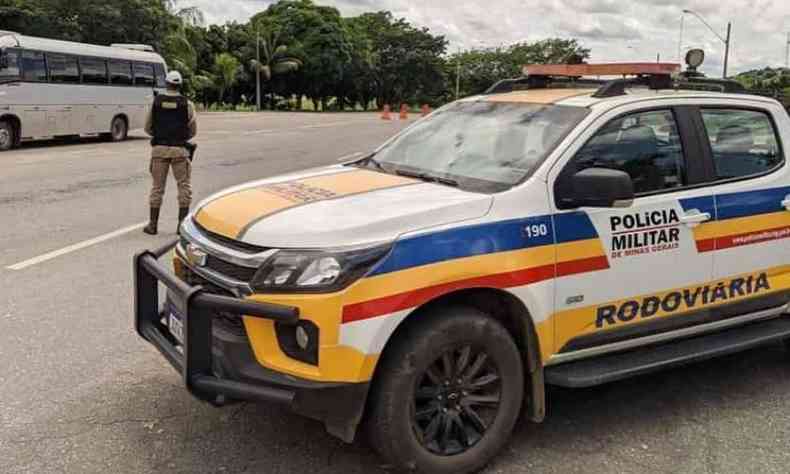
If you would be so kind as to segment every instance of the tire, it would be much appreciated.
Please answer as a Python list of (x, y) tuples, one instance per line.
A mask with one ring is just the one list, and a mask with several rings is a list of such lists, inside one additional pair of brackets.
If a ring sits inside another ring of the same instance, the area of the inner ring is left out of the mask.
[(117, 116), (112, 120), (110, 130), (109, 137), (111, 141), (116, 142), (124, 141), (128, 136), (128, 125), (126, 120), (121, 116)]
[(8, 121), (4, 120), (0, 122), (0, 151), (6, 151), (11, 149), (15, 146), (16, 142), (16, 131), (14, 125)]
[(524, 392), (524, 374), (521, 354), (506, 329), (496, 320), (473, 308), (462, 306), (453, 306), (419, 316), (420, 321), (400, 333), (394, 346), (387, 351), (372, 389), (366, 426), (372, 446), (391, 464), (399, 469), (435, 474), (460, 474), (474, 472), (484, 467), (507, 443), (520, 413)]

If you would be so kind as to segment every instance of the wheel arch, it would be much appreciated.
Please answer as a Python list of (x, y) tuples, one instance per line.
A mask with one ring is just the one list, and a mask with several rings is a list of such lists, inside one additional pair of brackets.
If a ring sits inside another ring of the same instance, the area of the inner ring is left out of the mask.
[[(471, 306), (499, 321), (512, 336), (522, 355), (527, 373), (525, 379), (527, 384), (525, 396), (529, 419), (535, 422), (541, 422), (545, 417), (546, 406), (540, 343), (532, 316), (523, 301), (510, 292), (501, 289), (484, 287), (461, 289), (439, 296), (414, 309), (395, 329), (387, 340), (379, 358), (383, 361), (387, 354), (402, 333), (406, 332), (410, 326), (430, 315), (436, 307), (459, 305)], [(375, 383), (378, 371), (383, 364), (379, 363), (374, 370), (372, 381)]]

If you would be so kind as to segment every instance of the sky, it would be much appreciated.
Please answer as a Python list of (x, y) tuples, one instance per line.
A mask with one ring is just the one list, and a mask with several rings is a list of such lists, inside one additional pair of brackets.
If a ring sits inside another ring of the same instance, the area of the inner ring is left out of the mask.
[[(722, 37), (726, 36), (727, 22), (732, 21), (730, 74), (767, 66), (784, 66), (786, 61), (786, 47), (790, 30), (790, 0), (665, 0), (661, 1), (639, 0), (393, 0), (315, 0), (319, 4), (336, 6), (345, 17), (369, 11), (388, 10), (418, 26), (428, 27), (433, 34), (444, 35), (450, 43), (449, 48), (493, 47), (520, 41), (533, 41), (548, 37), (562, 37), (575, 38), (592, 50), (591, 62), (620, 61), (655, 61), (659, 54), (662, 61), (677, 62), (679, 49), (704, 48), (707, 57), (703, 70), (710, 76), (721, 75), (724, 52), (724, 43), (694, 15), (681, 13), (686, 9), (696, 12)], [(231, 20), (244, 21), (270, 4), (271, 0), (180, 0), (180, 6), (194, 5), (203, 9), (207, 22), (221, 24)], [(681, 17), (683, 21), (681, 40)]]

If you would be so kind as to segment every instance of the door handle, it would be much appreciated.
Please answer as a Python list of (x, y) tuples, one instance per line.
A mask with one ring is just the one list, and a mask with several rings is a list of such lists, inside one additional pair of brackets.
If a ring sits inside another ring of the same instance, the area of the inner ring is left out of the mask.
[(788, 196), (786, 196), (784, 200), (781, 202), (782, 208), (783, 206), (786, 210), (790, 211), (790, 195)]
[(703, 213), (695, 209), (690, 211), (684, 215), (679, 218), (680, 222), (692, 228), (711, 219), (710, 213)]

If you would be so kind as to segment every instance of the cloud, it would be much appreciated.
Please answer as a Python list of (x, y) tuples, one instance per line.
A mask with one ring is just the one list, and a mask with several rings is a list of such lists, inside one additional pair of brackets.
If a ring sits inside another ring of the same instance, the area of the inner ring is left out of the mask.
[[(535, 40), (551, 36), (574, 37), (591, 50), (594, 61), (621, 61), (652, 60), (658, 55), (664, 60), (677, 61), (682, 11), (689, 8), (700, 14), (719, 35), (724, 36), (728, 20), (733, 22), (733, 36), (730, 63), (732, 73), (756, 67), (784, 65), (790, 5), (786, 0), (664, 0), (659, 4), (653, 0), (632, 0), (628, 2), (617, 0), (491, 0), (483, 2), (475, 0), (316, 0), (319, 4), (336, 6), (344, 15), (356, 15), (366, 11), (391, 10), (396, 17), (404, 17), (416, 25), (428, 27), (436, 34), (444, 35), (450, 42), (450, 48), (492, 46), (527, 40)], [(698, 19), (691, 15), (685, 15), (681, 50), (703, 46), (709, 56), (704, 69), (711, 75), (720, 74), (724, 49), (722, 42)], [(180, 5), (194, 4), (203, 10), (209, 22), (244, 21), (273, 2), (268, 0), (181, 0)]]

